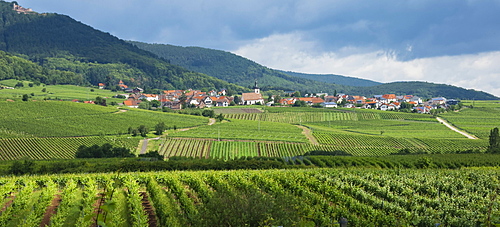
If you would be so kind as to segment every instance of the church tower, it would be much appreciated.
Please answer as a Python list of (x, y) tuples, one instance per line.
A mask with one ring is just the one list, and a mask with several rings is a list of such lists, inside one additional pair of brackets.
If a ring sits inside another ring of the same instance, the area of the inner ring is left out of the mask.
[(259, 94), (260, 94), (260, 90), (258, 86), (257, 85), (257, 80), (255, 80), (255, 86), (253, 87), (254, 91), (254, 93)]

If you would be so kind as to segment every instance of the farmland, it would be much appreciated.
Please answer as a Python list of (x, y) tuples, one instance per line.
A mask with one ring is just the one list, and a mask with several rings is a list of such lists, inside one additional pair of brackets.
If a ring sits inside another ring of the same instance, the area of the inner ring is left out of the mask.
[(350, 226), (433, 226), (437, 224), (448, 226), (473, 226), (477, 224), (488, 224), (498, 221), (500, 207), (496, 201), (500, 177), (498, 169), (424, 170), (314, 169), (310, 170), (288, 170), (176, 172), (159, 172), (149, 173), (62, 175), (0, 178), (3, 209), (0, 219), (1, 226), (39, 226), (41, 222), (56, 226), (90, 226), (97, 222), (107, 226), (147, 226), (152, 224), (162, 226), (240, 226), (246, 224), (252, 226), (268, 225), (277, 226), (305, 225), (314, 226), (333, 226), (343, 218), (347, 219)]

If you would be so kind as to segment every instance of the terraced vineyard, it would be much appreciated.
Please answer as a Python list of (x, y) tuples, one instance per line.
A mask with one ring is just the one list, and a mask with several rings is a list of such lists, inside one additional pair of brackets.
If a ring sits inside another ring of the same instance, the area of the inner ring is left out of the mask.
[(0, 102), (0, 138), (35, 137), (59, 137), (82, 136), (118, 135), (127, 133), (128, 127), (137, 127), (142, 124), (152, 129), (159, 122), (164, 122), (167, 126), (181, 128), (191, 127), (206, 124), (208, 120), (202, 117), (131, 109), (121, 112), (112, 107), (105, 107), (89, 104), (54, 101), (45, 101), (40, 102)]
[(18, 138), (0, 139), (0, 160), (34, 159), (34, 160), (45, 159), (73, 159), (79, 146), (83, 145), (87, 146), (98, 145), (109, 143), (115, 146), (128, 148), (134, 151), (137, 146), (140, 138), (123, 138), (101, 137), (68, 137), (66, 138)]
[(471, 226), (499, 223), (500, 209), (497, 196), (500, 189), (500, 175), (498, 169), (424, 170), (375, 170), (315, 169), (307, 170), (216, 171), (191, 172), (164, 172), (144, 173), (64, 175), (0, 178), (0, 188), (2, 211), (0, 218), (0, 226), (92, 226), (96, 224), (110, 226), (259, 226), (263, 225), (278, 226), (306, 225), (311, 226), (336, 226), (343, 217), (352, 226)]
[(278, 123), (275, 122), (235, 120), (231, 120), (230, 122), (212, 125), (206, 125), (198, 127), (195, 129), (185, 131), (181, 131), (170, 134), (169, 137), (196, 138), (222, 139), (231, 140), (246, 140), (275, 141), (298, 142), (307, 142), (306, 137), (302, 134), (302, 130), (290, 124)]

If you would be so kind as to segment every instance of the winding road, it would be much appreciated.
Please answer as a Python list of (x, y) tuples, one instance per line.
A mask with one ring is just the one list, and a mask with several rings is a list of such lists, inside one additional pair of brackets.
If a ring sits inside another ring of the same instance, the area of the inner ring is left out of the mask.
[(465, 132), (461, 131), (455, 127), (450, 124), (446, 121), (439, 117), (436, 117), (436, 118), (439, 122), (443, 124), (452, 130), (461, 134), (465, 136), (470, 139), (478, 139), (478, 138)]

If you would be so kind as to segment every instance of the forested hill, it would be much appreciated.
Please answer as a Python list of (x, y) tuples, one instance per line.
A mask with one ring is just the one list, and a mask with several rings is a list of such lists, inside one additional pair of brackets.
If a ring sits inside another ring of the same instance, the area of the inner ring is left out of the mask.
[(253, 85), (254, 80), (258, 80), (260, 86), (267, 90), (294, 90), (316, 92), (327, 92), (331, 94), (335, 91), (339, 93), (345, 93), (370, 97), (374, 95), (392, 93), (399, 95), (411, 94), (426, 98), (441, 96), (458, 99), (479, 99), (486, 100), (499, 98), (485, 92), (470, 90), (448, 85), (422, 82), (402, 82), (383, 84), (373, 81), (356, 78), (337, 75), (322, 75), (304, 74), (274, 70), (265, 67), (245, 58), (228, 52), (198, 47), (183, 47), (171, 45), (159, 44), (151, 44), (128, 41), (142, 49), (149, 51), (163, 58), (168, 59), (171, 63), (176, 64), (194, 71), (201, 72), (227, 81), (233, 83), (245, 86)]
[(345, 76), (332, 74), (311, 74), (301, 73), (286, 71), (280, 71), (280, 72), (296, 77), (298, 77), (328, 83), (333, 83), (351, 86), (356, 86), (365, 87), (381, 85), (382, 83), (369, 80), (352, 77)]
[(292, 90), (316, 92), (320, 91), (333, 93), (335, 90), (345, 92), (349, 91), (350, 87), (341, 84), (327, 83), (312, 80), (293, 76), (265, 67), (250, 60), (228, 52), (198, 47), (183, 47), (171, 45), (159, 44), (151, 44), (129, 41), (133, 44), (140, 48), (151, 52), (163, 58), (167, 59), (172, 63), (194, 71), (199, 72), (233, 83), (243, 86), (253, 86), (256, 79), (262, 90)]
[(478, 91), (471, 89), (466, 89), (450, 85), (430, 83), (426, 82), (413, 82), (410, 81), (406, 82), (397, 82), (382, 84), (377, 86), (367, 87), (358, 87), (358, 91), (362, 94), (370, 96), (377, 94), (395, 94), (399, 95), (410, 94), (416, 95), (423, 98), (439, 97), (443, 97), (455, 99), (470, 100), (497, 100), (500, 98), (490, 94), (482, 91)]
[[(241, 91), (245, 88), (199, 73), (195, 73), (178, 66), (173, 65), (151, 53), (140, 49), (107, 33), (102, 32), (64, 15), (55, 14), (19, 13), (13, 10), (14, 3), (0, 1), (0, 50), (20, 55), (48, 69), (56, 69), (73, 72), (83, 77), (85, 83), (95, 85), (100, 82), (115, 84), (121, 79), (127, 84), (134, 86), (139, 86), (147, 88), (176, 89), (196, 88), (200, 89), (205, 88), (209, 89), (224, 88)], [(67, 82), (52, 78), (52, 81), (39, 81), (45, 83), (58, 84)]]

